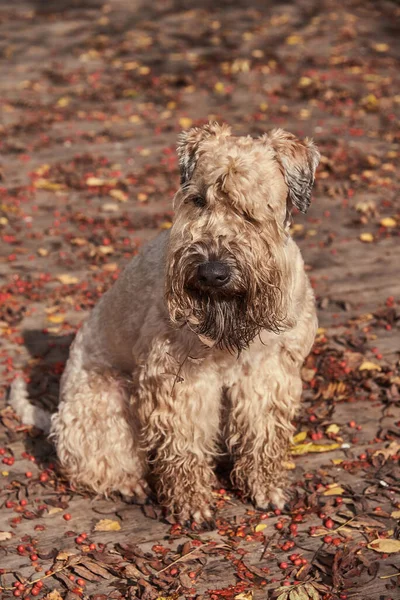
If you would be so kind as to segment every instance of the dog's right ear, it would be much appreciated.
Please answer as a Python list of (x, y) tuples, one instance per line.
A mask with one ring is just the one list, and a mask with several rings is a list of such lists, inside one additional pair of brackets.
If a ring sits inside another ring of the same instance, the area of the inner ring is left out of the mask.
[(227, 137), (231, 134), (231, 130), (229, 126), (225, 124), (220, 125), (216, 122), (211, 122), (201, 127), (195, 127), (181, 133), (178, 139), (177, 153), (179, 158), (179, 162), (181, 177), (181, 185), (190, 180), (194, 172), (200, 151), (202, 142), (213, 136), (217, 137)]

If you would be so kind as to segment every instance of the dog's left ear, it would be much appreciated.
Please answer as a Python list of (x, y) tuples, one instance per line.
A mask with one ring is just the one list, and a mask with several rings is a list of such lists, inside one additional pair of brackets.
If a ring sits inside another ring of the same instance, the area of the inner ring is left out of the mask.
[(225, 124), (220, 125), (216, 122), (211, 122), (201, 127), (195, 127), (187, 131), (182, 132), (178, 139), (177, 153), (179, 158), (179, 163), (181, 175), (181, 185), (190, 180), (194, 172), (201, 148), (201, 144), (206, 140), (213, 136), (217, 137), (227, 137), (231, 134), (231, 130), (229, 126)]
[(276, 155), (276, 159), (281, 166), (283, 173), (289, 192), (289, 199), (292, 204), (302, 212), (306, 213), (309, 207), (311, 200), (311, 192), (314, 181), (315, 172), (320, 160), (320, 153), (312, 140), (306, 139), (301, 141), (292, 134), (281, 129), (275, 129), (262, 138), (271, 145)]

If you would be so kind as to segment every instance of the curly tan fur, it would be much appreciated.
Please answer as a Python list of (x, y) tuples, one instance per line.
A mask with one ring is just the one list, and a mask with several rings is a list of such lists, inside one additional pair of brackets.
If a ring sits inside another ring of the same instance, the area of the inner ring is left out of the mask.
[[(61, 404), (51, 426), (60, 462), (73, 483), (107, 494), (113, 491), (141, 496), (146, 495), (149, 476), (153, 476), (160, 501), (180, 518), (209, 519), (215, 460), (224, 445), (235, 460), (232, 475), (234, 483), (261, 508), (271, 501), (280, 506), (284, 500), (286, 481), (283, 465), (293, 430), (292, 422), (300, 403), (301, 389), (300, 368), (313, 343), (316, 327), (314, 300), (299, 250), (288, 232), (288, 215), (292, 204), (306, 210), (319, 154), (311, 141), (302, 142), (280, 129), (258, 139), (233, 137), (229, 128), (214, 123), (182, 133), (178, 148), (181, 170), (181, 185), (174, 200), (175, 214), (172, 229), (160, 235), (133, 259), (114, 286), (103, 297), (76, 337), (61, 384)], [(230, 281), (220, 290), (205, 290), (198, 286), (198, 266), (208, 261), (221, 261), (230, 268)]]

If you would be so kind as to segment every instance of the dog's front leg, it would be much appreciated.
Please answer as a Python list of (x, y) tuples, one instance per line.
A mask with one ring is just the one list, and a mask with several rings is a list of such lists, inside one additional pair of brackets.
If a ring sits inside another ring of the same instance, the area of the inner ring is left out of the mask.
[(213, 373), (209, 377), (197, 366), (191, 369), (189, 364), (182, 370), (178, 379), (174, 380), (165, 375), (168, 369), (170, 373), (174, 365), (170, 364), (164, 369), (164, 375), (157, 378), (142, 378), (140, 406), (141, 420), (143, 424), (142, 445), (147, 449), (151, 459), (156, 491), (161, 504), (165, 507), (181, 521), (192, 519), (198, 522), (209, 521), (212, 517), (210, 504), (212, 500), (212, 485), (215, 479), (213, 470), (219, 419), (219, 412), (221, 389)]
[(281, 509), (285, 502), (287, 486), (287, 472), (285, 466), (294, 429), (292, 421), (299, 405), (302, 387), (299, 370), (291, 365), (287, 368), (287, 360), (283, 361), (276, 357), (260, 367), (248, 368), (228, 390), (229, 408), (229, 416), (226, 426), (226, 441), (234, 460), (232, 475), (232, 482), (260, 508), (266, 508), (270, 502)]

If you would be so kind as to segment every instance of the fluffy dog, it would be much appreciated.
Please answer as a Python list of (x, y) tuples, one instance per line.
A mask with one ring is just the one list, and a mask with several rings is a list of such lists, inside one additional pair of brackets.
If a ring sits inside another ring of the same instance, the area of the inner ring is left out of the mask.
[(304, 212), (308, 209), (319, 153), (311, 140), (299, 141), (294, 135), (278, 129), (256, 139), (232, 136), (229, 126), (213, 123), (181, 133), (178, 149), (182, 183), (174, 199), (175, 213), (171, 230), (161, 233), (132, 260), (113, 287), (104, 295), (76, 336), (62, 379), (59, 411), (52, 418), (51, 431), (62, 467), (71, 481), (100, 493), (120, 492), (125, 495), (146, 496), (150, 472), (161, 503), (180, 519), (209, 520), (212, 515), (210, 506), (216, 456), (228, 451), (233, 461), (232, 482), (261, 509), (271, 502), (280, 508), (284, 502), (287, 483), (284, 465), (293, 431), (293, 420), (300, 403), (302, 385), (299, 370), (313, 343), (317, 325), (314, 298), (299, 250), (289, 233), (291, 206)]

